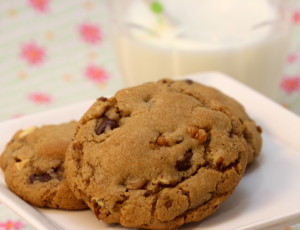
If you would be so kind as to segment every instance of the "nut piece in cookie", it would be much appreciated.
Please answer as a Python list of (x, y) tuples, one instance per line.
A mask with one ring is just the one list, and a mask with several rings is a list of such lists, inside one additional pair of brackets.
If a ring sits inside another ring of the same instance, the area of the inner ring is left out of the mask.
[(4, 172), (6, 182), (9, 188), (20, 197), (31, 204), (41, 207), (46, 207), (64, 209), (82, 209), (86, 207), (83, 201), (76, 198), (69, 188), (64, 173), (64, 160), (66, 151), (75, 131), (76, 122), (70, 122), (58, 125), (48, 125), (41, 127), (30, 127), (24, 130), (18, 131), (7, 145), (0, 159), (1, 167)]

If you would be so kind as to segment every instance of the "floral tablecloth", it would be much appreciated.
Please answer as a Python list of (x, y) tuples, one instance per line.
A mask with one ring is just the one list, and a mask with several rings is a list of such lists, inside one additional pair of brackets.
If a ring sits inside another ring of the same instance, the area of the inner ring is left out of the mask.
[[(110, 23), (108, 19), (109, 14), (106, 4), (109, 0), (78, 0), (74, 1), (68, 0), (60, 1), (56, 0), (0, 0), (0, 120), (12, 119), (20, 116), (95, 98), (104, 95), (108, 95), (125, 85), (115, 63), (109, 32)], [(293, 14), (293, 37), (286, 61), (286, 70), (278, 89), (280, 95), (278, 99), (279, 103), (300, 115), (300, 0), (296, 0), (297, 6)], [(33, 229), (31, 226), (5, 206), (0, 203), (0, 229), (15, 230)], [(300, 229), (300, 224), (286, 229)]]

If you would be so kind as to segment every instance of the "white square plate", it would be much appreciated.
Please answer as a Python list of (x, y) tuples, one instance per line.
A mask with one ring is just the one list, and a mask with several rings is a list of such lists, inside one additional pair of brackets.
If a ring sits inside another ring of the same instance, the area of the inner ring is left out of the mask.
[[(225, 201), (219, 210), (211, 216), (199, 223), (187, 224), (179, 229), (204, 229), (208, 230), (233, 229), (274, 229), (294, 224), (300, 221), (300, 185), (299, 181), (300, 169), (300, 118), (272, 101), (240, 83), (220, 73), (206, 73), (186, 77), (192, 80), (216, 87), (225, 93), (235, 98), (244, 105), (249, 114), (263, 129), (263, 147), (261, 157), (248, 168), (244, 177), (231, 197)], [(18, 213), (38, 229), (66, 229), (79, 230), (86, 229), (90, 230), (109, 229), (125, 229), (118, 225), (107, 225), (97, 220), (91, 211), (66, 211), (46, 209), (35, 209), (17, 197), (6, 188), (1, 173), (0, 178), (0, 200)], [(30, 126), (64, 122), (73, 119), (79, 119), (92, 102), (83, 103), (75, 105), (41, 113), (13, 120), (6, 121), (0, 124), (0, 152), (2, 152), (6, 144), (18, 129)]]

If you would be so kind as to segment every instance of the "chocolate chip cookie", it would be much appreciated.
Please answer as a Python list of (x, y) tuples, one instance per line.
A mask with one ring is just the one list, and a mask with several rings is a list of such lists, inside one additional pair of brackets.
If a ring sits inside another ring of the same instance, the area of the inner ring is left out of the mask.
[(69, 188), (64, 175), (64, 166), (63, 164), (66, 151), (75, 131), (76, 122), (71, 122), (58, 125), (49, 125), (41, 127), (30, 127), (27, 129), (18, 131), (7, 145), (0, 159), (0, 165), (4, 172), (6, 182), (8, 186), (13, 192), (26, 201), (34, 205), (41, 207), (46, 207), (64, 209), (81, 209), (86, 207), (83, 201), (78, 200), (73, 194)]
[(66, 176), (71, 189), (77, 197), (84, 200), (98, 218), (108, 223), (119, 223), (123, 226), (150, 229), (174, 229), (185, 223), (192, 222), (197, 222), (214, 212), (233, 191), (239, 182), (244, 172), (248, 162), (258, 155), (261, 147), (260, 129), (256, 126), (255, 122), (250, 119), (241, 105), (233, 99), (212, 88), (201, 85), (190, 80), (180, 81), (163, 80), (155, 83), (147, 83), (139, 86), (118, 91), (115, 96), (108, 98), (101, 97), (93, 104), (80, 120), (78, 129), (67, 151), (65, 165)]

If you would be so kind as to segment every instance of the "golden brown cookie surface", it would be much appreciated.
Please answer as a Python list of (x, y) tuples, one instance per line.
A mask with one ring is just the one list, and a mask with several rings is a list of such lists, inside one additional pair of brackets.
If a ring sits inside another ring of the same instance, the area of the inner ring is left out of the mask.
[(59, 125), (48, 125), (41, 127), (30, 127), (27, 129), (18, 131), (7, 145), (5, 150), (1, 156), (0, 165), (4, 172), (6, 183), (11, 190), (27, 202), (40, 207), (47, 207), (65, 209), (81, 209), (87, 206), (75, 197), (69, 188), (65, 179), (63, 162), (64, 162), (65, 153), (72, 138), (75, 130), (76, 122), (70, 122)]
[[(250, 120), (238, 103), (215, 90), (190, 81), (172, 81), (166, 80), (156, 83), (150, 83), (119, 91), (113, 98), (99, 98), (85, 114), (80, 121), (79, 128), (68, 150), (66, 157), (66, 175), (72, 190), (78, 197), (84, 199), (98, 218), (108, 223), (120, 223), (125, 226), (132, 227), (154, 229), (173, 229), (185, 223), (199, 221), (214, 212), (227, 197), (231, 194), (243, 175), (248, 161), (249, 151), (254, 149), (245, 135), (245, 124)], [(251, 154), (258, 155), (260, 146)], [(250, 126), (256, 127), (254, 121)], [(237, 107), (239, 112), (233, 112)]]

